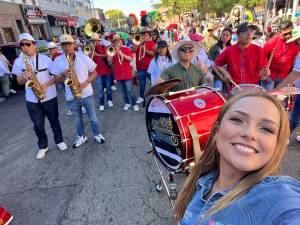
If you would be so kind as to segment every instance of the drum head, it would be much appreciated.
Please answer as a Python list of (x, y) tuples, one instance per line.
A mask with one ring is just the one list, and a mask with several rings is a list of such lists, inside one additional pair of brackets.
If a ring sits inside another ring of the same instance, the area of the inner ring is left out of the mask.
[(149, 102), (148, 107), (147, 105), (146, 121), (148, 133), (151, 142), (153, 146), (154, 153), (164, 166), (170, 170), (174, 171), (178, 169), (182, 161), (182, 153), (181, 138), (179, 129), (176, 122), (173, 117), (171, 112), (160, 97), (153, 97)]
[(239, 84), (239, 85), (234, 87), (231, 92), (231, 95), (234, 96), (235, 96), (240, 93), (244, 91), (251, 90), (264, 91), (264, 90), (261, 86), (253, 84)]
[(169, 90), (181, 82), (181, 79), (170, 79), (172, 80), (162, 82), (156, 85), (152, 86), (149, 90), (145, 95), (145, 96), (154, 95), (159, 95), (167, 93)]

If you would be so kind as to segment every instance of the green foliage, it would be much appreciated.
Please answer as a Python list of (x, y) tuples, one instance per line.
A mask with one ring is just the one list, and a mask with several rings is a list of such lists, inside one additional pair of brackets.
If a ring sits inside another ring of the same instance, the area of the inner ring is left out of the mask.
[(162, 0), (162, 4), (161, 2), (162, 7), (169, 7), (168, 15), (171, 16), (178, 15), (182, 13), (190, 11), (197, 8), (202, 16), (206, 14), (207, 13), (212, 13), (216, 15), (221, 15), (225, 13), (229, 13), (235, 4), (240, 4), (246, 7), (253, 7), (259, 5), (263, 5), (265, 0)]
[(119, 24), (118, 21), (122, 24), (121, 25), (123, 24), (127, 17), (126, 16), (123, 12), (123, 11), (115, 9), (111, 9), (106, 11), (105, 12), (105, 16), (112, 21), (112, 26), (114, 27), (118, 27)]

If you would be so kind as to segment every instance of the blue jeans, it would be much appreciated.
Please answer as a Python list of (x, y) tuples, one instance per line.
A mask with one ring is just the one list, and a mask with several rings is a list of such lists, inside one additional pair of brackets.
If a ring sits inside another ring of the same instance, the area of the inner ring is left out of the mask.
[(99, 105), (104, 105), (104, 85), (106, 86), (107, 96), (107, 100), (111, 100), (112, 102), (112, 98), (111, 81), (111, 74), (106, 75), (98, 76), (97, 76), (96, 80), (98, 87), (99, 101)]
[(118, 81), (121, 86), (122, 89), (123, 99), (125, 103), (126, 104), (130, 104), (129, 99), (130, 96), (131, 102), (132, 105), (136, 105), (136, 97), (134, 93), (133, 86), (131, 78), (130, 80), (120, 80)]
[(44, 149), (48, 147), (48, 141), (47, 136), (45, 130), (45, 118), (46, 116), (50, 124), (54, 135), (54, 139), (56, 144), (63, 142), (62, 132), (60, 124), (58, 117), (59, 117), (57, 98), (56, 97), (54, 98), (42, 103), (41, 102), (35, 103), (30, 102), (26, 102), (26, 105), (31, 119), (34, 125), (34, 130), (36, 135), (38, 139), (38, 143), (39, 149)]
[(300, 115), (300, 95), (296, 95), (294, 103), (294, 106), (290, 116), (291, 130), (292, 131), (298, 126)]
[(93, 132), (94, 136), (96, 136), (100, 134), (100, 128), (98, 119), (96, 114), (95, 107), (95, 101), (93, 96), (91, 96), (81, 99), (75, 99), (67, 102), (69, 108), (72, 112), (75, 124), (76, 129), (79, 136), (85, 135), (85, 130), (84, 126), (82, 110), (83, 105), (86, 110), (87, 114), (90, 121), (90, 125)]
[(266, 90), (272, 90), (277, 86), (279, 86), (277, 85), (283, 81), (278, 79), (274, 80), (271, 80), (273, 79), (269, 78), (266, 80), (262, 80), (261, 82), (261, 86)]
[(140, 89), (140, 97), (143, 98), (144, 98), (144, 94), (146, 86), (146, 79), (149, 78), (147, 79), (151, 80), (151, 74), (149, 73), (145, 70), (138, 70), (137, 72), (137, 76), (139, 81)]

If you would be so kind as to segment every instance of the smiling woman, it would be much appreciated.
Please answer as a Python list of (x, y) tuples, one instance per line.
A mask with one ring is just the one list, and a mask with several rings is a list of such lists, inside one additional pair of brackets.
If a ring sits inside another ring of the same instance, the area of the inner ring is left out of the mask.
[(300, 184), (291, 178), (282, 176), (277, 176), (279, 168), (285, 154), (289, 135), (289, 124), (287, 114), (276, 99), (264, 92), (247, 91), (231, 99), (225, 104), (216, 121), (202, 156), (193, 169), (182, 189), (176, 203), (174, 212), (175, 224), (251, 224), (263, 225), (272, 224), (300, 224)]

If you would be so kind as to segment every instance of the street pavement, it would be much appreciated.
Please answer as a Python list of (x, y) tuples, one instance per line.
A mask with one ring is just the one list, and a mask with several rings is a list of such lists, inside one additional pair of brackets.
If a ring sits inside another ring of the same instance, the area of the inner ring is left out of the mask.
[[(19, 94), (0, 103), (0, 173), (1, 177), (0, 194), (0, 206), (7, 208), (15, 216), (12, 225), (122, 225), (131, 225), (135, 224), (148, 225), (152, 224), (161, 225), (172, 224), (172, 214), (171, 207), (165, 192), (158, 193), (155, 189), (155, 184), (159, 179), (152, 155), (147, 153), (151, 148), (148, 138), (145, 123), (145, 109), (140, 106), (140, 112), (135, 112), (131, 109), (128, 113), (123, 111), (123, 103), (119, 88), (113, 95), (115, 106), (102, 112), (97, 111), (100, 121), (102, 132), (106, 139), (105, 144), (100, 145), (94, 142), (86, 114), (85, 121), (87, 135), (89, 139), (88, 143), (75, 150), (71, 148), (75, 133), (72, 117), (66, 116), (67, 109), (63, 93), (59, 90), (59, 100), (60, 120), (65, 140), (69, 147), (68, 151), (59, 151), (54, 143), (52, 133), (47, 120), (46, 124), (49, 141), (49, 151), (44, 160), (36, 160), (37, 147), (35, 135), (26, 108), (23, 94)], [(293, 133), (287, 156), (282, 167), (282, 173), (300, 180), (300, 145), (294, 141)], [(181, 174), (180, 181), (184, 179)]]

